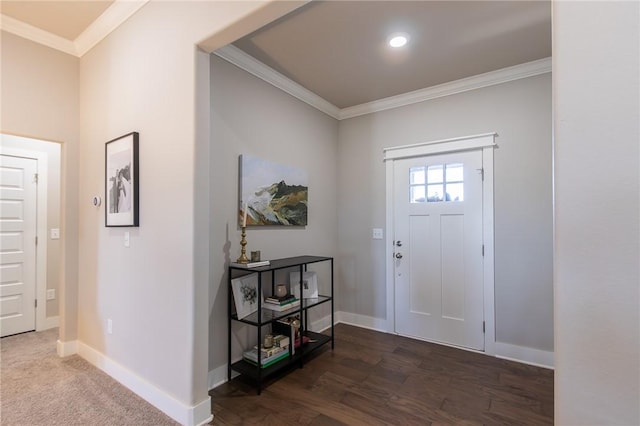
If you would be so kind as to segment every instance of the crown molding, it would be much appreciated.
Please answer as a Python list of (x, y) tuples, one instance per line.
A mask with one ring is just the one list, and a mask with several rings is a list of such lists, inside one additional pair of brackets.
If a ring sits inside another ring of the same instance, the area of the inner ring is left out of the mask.
[(76, 38), (74, 42), (77, 54), (80, 57), (86, 53), (145, 5), (150, 0), (138, 0), (134, 1), (128, 0), (115, 0), (113, 4), (108, 8), (88, 27)]
[(546, 58), (478, 75), (411, 92), (341, 109), (259, 61), (232, 45), (229, 45), (213, 52), (218, 56), (317, 109), (336, 119), (341, 120), (413, 104), (472, 90), (551, 72), (552, 58)]
[(494, 85), (551, 72), (552, 66), (551, 57), (542, 59), (470, 77), (390, 97), (354, 106), (341, 109), (339, 119), (341, 120), (413, 104), (425, 101)]
[(113, 4), (108, 8), (73, 41), (66, 39), (8, 16), (0, 14), (0, 29), (32, 41), (80, 58), (146, 4), (150, 0), (115, 0)]
[(214, 54), (272, 85), (332, 117), (336, 119), (340, 119), (340, 109), (314, 93), (269, 67), (232, 45), (228, 45), (213, 52)]
[(0, 29), (32, 41), (74, 56), (78, 56), (73, 42), (69, 40), (28, 24), (6, 15), (0, 13)]

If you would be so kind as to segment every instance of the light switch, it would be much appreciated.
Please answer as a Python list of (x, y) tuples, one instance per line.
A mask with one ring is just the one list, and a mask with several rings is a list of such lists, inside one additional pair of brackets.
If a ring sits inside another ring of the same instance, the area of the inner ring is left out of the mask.
[(47, 289), (46, 294), (47, 301), (48, 300), (54, 300), (55, 298), (55, 289)]
[(50, 229), (50, 237), (52, 240), (56, 240), (60, 238), (60, 230), (57, 228), (54, 228)]
[(125, 231), (124, 236), (124, 246), (128, 248), (129, 246), (130, 248), (130, 233), (127, 231)]
[(373, 239), (379, 239), (379, 240), (383, 239), (383, 229), (381, 228), (373, 228), (373, 230), (372, 235)]

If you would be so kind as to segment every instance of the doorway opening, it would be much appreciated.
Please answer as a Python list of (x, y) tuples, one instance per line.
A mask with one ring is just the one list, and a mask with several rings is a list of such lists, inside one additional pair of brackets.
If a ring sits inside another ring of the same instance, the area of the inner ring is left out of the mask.
[(61, 157), (61, 144), (53, 142), (2, 134), (1, 138), (2, 180), (1, 188), (2, 206), (0, 229), (3, 251), (1, 255), (2, 266), (2, 315), (0, 320), (2, 336), (33, 330), (38, 331), (59, 327), (59, 299), (62, 267), (61, 262), (62, 251), (60, 223)]
[(493, 151), (496, 133), (479, 135), (385, 149), (386, 181), (387, 250), (387, 292), (387, 331), (406, 336), (493, 354), (495, 341), (493, 229)]

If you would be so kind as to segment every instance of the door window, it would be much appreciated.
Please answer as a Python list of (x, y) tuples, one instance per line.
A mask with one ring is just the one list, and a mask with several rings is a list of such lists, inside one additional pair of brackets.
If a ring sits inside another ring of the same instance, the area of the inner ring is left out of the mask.
[(410, 177), (409, 181), (410, 187), (410, 203), (438, 202), (459, 202), (464, 201), (464, 167), (462, 163), (450, 163), (425, 166), (410, 167)]

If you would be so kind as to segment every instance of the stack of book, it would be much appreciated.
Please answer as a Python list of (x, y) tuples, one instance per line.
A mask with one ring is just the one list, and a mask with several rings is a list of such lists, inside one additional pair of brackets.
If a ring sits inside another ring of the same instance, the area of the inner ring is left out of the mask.
[[(290, 341), (288, 336), (278, 335), (273, 338), (274, 344), (275, 345), (267, 349), (262, 346), (260, 348), (260, 355), (261, 357), (260, 362), (261, 368), (266, 368), (288, 357), (289, 355), (289, 349)], [(243, 353), (243, 358), (247, 361), (255, 365), (258, 365), (258, 349), (256, 345), (255, 347)]]
[(273, 296), (268, 297), (264, 299), (263, 307), (272, 310), (281, 312), (290, 309), (300, 305), (300, 300), (292, 295), (286, 295), (281, 297)]

